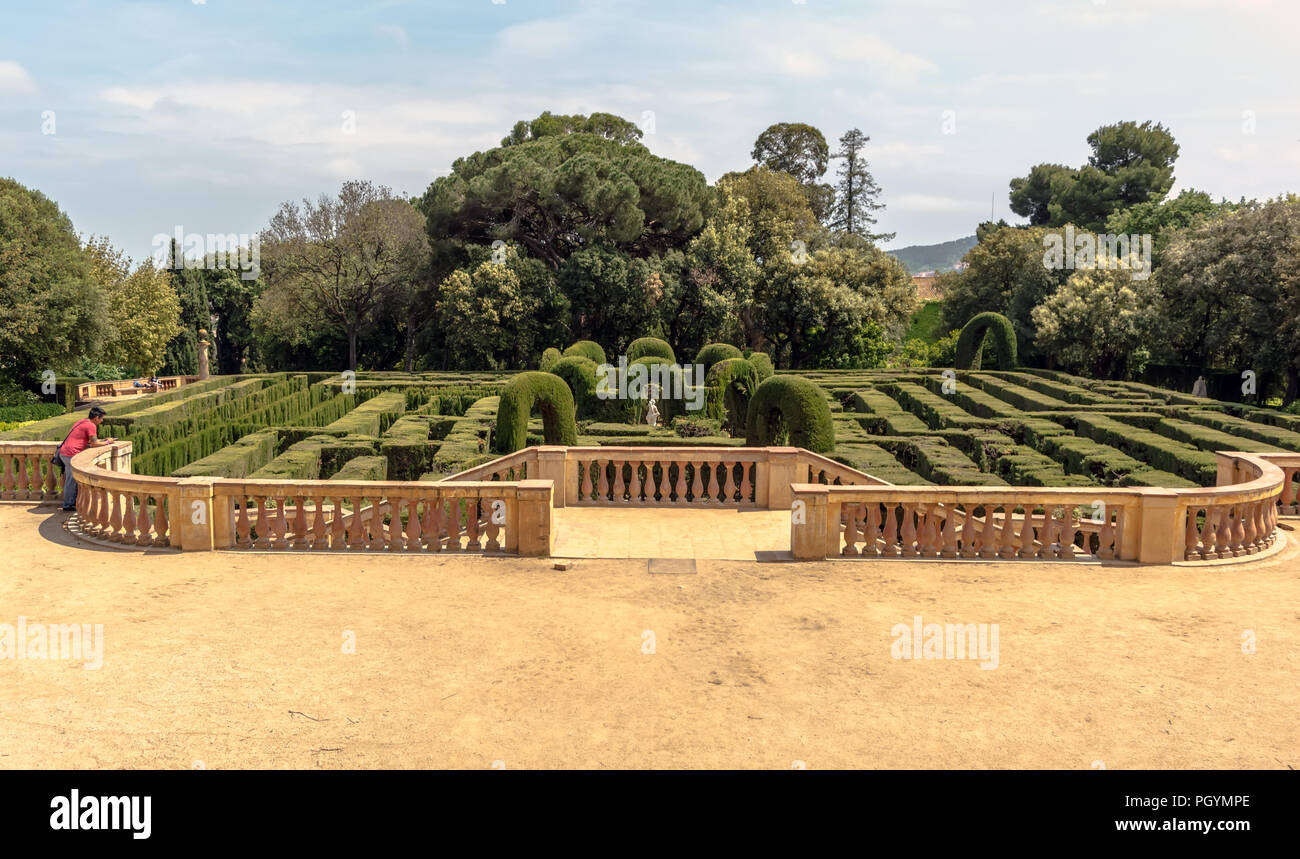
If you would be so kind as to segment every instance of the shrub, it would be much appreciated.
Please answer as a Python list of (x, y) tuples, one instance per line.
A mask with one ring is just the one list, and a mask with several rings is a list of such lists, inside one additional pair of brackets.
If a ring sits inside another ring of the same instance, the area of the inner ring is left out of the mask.
[(741, 358), (729, 358), (715, 363), (709, 370), (706, 379), (706, 407), (708, 416), (715, 419), (724, 419), (731, 435), (738, 437), (746, 432), (749, 402), (760, 382), (756, 369), (748, 360)]
[(371, 456), (367, 455), (353, 458), (331, 476), (329, 480), (344, 481), (383, 481), (388, 479), (389, 460), (383, 456)]
[(63, 414), (67, 411), (61, 403), (39, 403), (0, 406), (0, 422), (26, 422), (43, 420), (50, 417)]
[(588, 420), (599, 419), (604, 416), (606, 401), (597, 397), (597, 364), (589, 358), (576, 355), (562, 358), (553, 365), (549, 372), (563, 379), (568, 386), (574, 398), (576, 417), (580, 420)]
[(749, 355), (747, 359), (755, 369), (760, 383), (774, 374), (774, 368), (770, 357), (765, 352), (754, 352)]
[[(629, 363), (628, 368), (629, 378), (627, 384), (629, 395), (633, 392), (632, 377), (635, 372), (633, 367), (646, 367), (645, 375), (640, 378), (647, 386), (653, 384), (658, 387), (658, 394), (655, 398), (660, 415), (660, 425), (668, 425), (674, 417), (689, 414), (688, 402), (692, 399), (694, 388), (688, 390), (682, 368), (677, 365), (662, 358), (654, 356), (645, 356)], [(681, 391), (681, 397), (668, 396), (674, 391)], [(645, 407), (648, 407), (649, 393), (644, 396)], [(644, 414), (644, 408), (638, 412)]]
[(563, 357), (578, 356), (589, 358), (598, 365), (606, 363), (606, 358), (604, 350), (599, 344), (589, 340), (582, 340), (573, 344), (563, 351)]
[(672, 348), (667, 342), (659, 338), (643, 337), (635, 340), (628, 346), (626, 356), (629, 363), (639, 358), (648, 356), (662, 358), (671, 363), (675, 363), (676, 359)]
[(1015, 331), (1011, 322), (1003, 315), (993, 312), (985, 312), (975, 315), (961, 330), (957, 344), (956, 365), (957, 369), (980, 369), (979, 358), (986, 333), (991, 332), (994, 339), (998, 355), (998, 370), (1013, 370), (1017, 365), (1017, 345)]
[(495, 446), (498, 453), (511, 453), (526, 446), (528, 421), (534, 406), (538, 407), (542, 413), (546, 444), (576, 445), (576, 430), (574, 397), (565, 381), (556, 374), (528, 371), (516, 375), (507, 383), (501, 394), (496, 418)]
[(741, 351), (733, 345), (725, 343), (710, 343), (701, 348), (697, 355), (694, 363), (702, 365), (706, 373), (716, 363), (726, 359), (743, 357)]
[(672, 420), (672, 428), (675, 433), (682, 438), (715, 437), (721, 435), (721, 424), (718, 420), (702, 417), (677, 417)]
[(787, 436), (789, 445), (804, 448), (817, 453), (825, 453), (835, 449), (835, 440), (833, 422), (825, 393), (820, 387), (803, 377), (786, 375), (773, 375), (758, 386), (750, 402), (747, 419), (746, 444), (752, 446), (767, 446), (781, 443), (781, 436)]
[(542, 354), (540, 362), (540, 370), (544, 372), (551, 372), (556, 363), (563, 359), (563, 354), (557, 349), (553, 347), (548, 347)]

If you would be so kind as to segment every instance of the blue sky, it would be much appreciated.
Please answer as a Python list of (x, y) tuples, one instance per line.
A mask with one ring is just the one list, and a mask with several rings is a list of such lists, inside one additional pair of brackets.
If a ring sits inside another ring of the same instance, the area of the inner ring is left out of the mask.
[[(866, 154), (887, 203), (878, 227), (899, 233), (892, 247), (968, 236), (990, 212), (1017, 221), (1006, 208), (1008, 180), (1043, 160), (1077, 165), (1087, 158), (1086, 135), (1101, 124), (1126, 119), (1164, 121), (1182, 147), (1175, 188), (1194, 187), (1234, 199), (1300, 191), (1300, 97), (1293, 83), (1300, 5), (1292, 0), (910, 0), (875, 2), (763, 0), (741, 3), (590, 0), (462, 0), (458, 2), (192, 2), (0, 2), (0, 171), (55, 198), (83, 234), (103, 234), (138, 260), (148, 255), (157, 232), (255, 233), (282, 201), (333, 192), (347, 178), (368, 178), (418, 195), (459, 156), (495, 145), (514, 122), (542, 112), (610, 111), (646, 125), (650, 150), (696, 166), (710, 179), (748, 166), (755, 135), (774, 121), (816, 124), (831, 141), (853, 126), (872, 137)], [(54, 134), (41, 133), (47, 111), (53, 111)], [(355, 133), (345, 133), (344, 111), (355, 116)]]

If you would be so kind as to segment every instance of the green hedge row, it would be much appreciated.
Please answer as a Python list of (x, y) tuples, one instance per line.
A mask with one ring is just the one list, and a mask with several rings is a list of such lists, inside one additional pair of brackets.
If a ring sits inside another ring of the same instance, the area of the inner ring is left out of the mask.
[[(388, 479), (389, 469), (389, 460), (383, 456), (373, 456), (363, 455), (351, 459), (328, 479), (344, 481), (383, 481)], [(414, 478), (396, 478), (400, 479), (416, 479)]]
[(1209, 410), (1190, 409), (1180, 415), (1189, 421), (1241, 437), (1254, 440), (1293, 452), (1300, 452), (1300, 433), (1277, 427), (1261, 424), (1247, 419)]
[(1217, 458), (1211, 453), (1151, 431), (1099, 415), (1077, 416), (1077, 431), (1094, 440), (1114, 447), (1144, 461), (1157, 469), (1172, 472), (1203, 486), (1214, 486), (1217, 476)]
[(272, 429), (248, 434), (212, 454), (170, 471), (174, 477), (208, 476), (213, 477), (240, 478), (245, 477), (266, 465), (277, 455), (278, 433)]
[(859, 418), (859, 421), (873, 433), (896, 435), (923, 434), (929, 430), (925, 423), (919, 418), (903, 408), (889, 395), (872, 387), (854, 392), (849, 398), (848, 404), (858, 413), (866, 413), (872, 415), (873, 419)]
[(41, 403), (7, 406), (0, 406), (0, 422), (12, 422), (41, 421), (57, 415), (64, 415), (67, 411), (61, 403)]
[(958, 380), (979, 388), (1020, 410), (1029, 412), (1058, 410), (1068, 408), (1070, 404), (1065, 401), (1014, 383), (982, 373), (958, 373)]
[(338, 420), (326, 425), (327, 429), (344, 431), (354, 435), (377, 436), (382, 435), (394, 422), (404, 414), (406, 407), (406, 396), (399, 392), (387, 392), (378, 394), (350, 411)]
[(981, 471), (976, 463), (941, 438), (933, 436), (915, 436), (903, 438), (882, 438), (879, 445), (891, 451), (903, 466), (936, 485), (972, 486), (1007, 485), (1001, 477)]
[(894, 485), (931, 485), (929, 481), (919, 474), (908, 469), (890, 452), (875, 444), (851, 442), (846, 444), (837, 442), (836, 450), (828, 457)]

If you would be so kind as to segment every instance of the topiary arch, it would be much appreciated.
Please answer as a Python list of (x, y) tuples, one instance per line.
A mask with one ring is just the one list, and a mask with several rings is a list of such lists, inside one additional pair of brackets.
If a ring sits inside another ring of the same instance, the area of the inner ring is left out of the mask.
[(801, 376), (774, 375), (759, 384), (749, 403), (746, 439), (747, 446), (767, 446), (780, 443), (783, 428), (788, 436), (788, 444), (818, 453), (827, 453), (835, 449), (834, 429), (827, 396), (821, 388)]
[(748, 360), (741, 358), (730, 358), (715, 363), (706, 375), (706, 408), (708, 417), (725, 421), (732, 436), (736, 438), (747, 431), (748, 404), (760, 381), (756, 368)]
[(643, 337), (635, 340), (629, 345), (626, 353), (627, 361), (632, 362), (640, 358), (649, 356), (663, 358), (670, 363), (675, 362), (675, 356), (672, 348), (667, 342), (661, 339), (652, 337)]
[(606, 357), (603, 349), (598, 343), (588, 340), (579, 340), (563, 351), (563, 357), (579, 356), (588, 358), (599, 365), (606, 363)]
[(956, 349), (956, 369), (980, 369), (980, 358), (986, 333), (992, 333), (997, 350), (999, 370), (1014, 370), (1018, 365), (1016, 336), (1013, 324), (1004, 316), (995, 312), (984, 312), (975, 316), (961, 329)]
[(528, 421), (534, 406), (539, 407), (542, 415), (546, 444), (577, 445), (574, 398), (565, 380), (554, 374), (537, 371), (528, 371), (516, 375), (509, 380), (502, 391), (498, 408), (494, 445), (498, 453), (510, 453), (526, 447)]

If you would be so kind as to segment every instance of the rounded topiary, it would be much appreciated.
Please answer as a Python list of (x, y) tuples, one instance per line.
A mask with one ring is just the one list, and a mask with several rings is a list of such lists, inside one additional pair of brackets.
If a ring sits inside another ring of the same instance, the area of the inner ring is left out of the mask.
[(598, 365), (606, 363), (606, 357), (603, 349), (599, 344), (589, 340), (579, 340), (563, 351), (563, 357), (578, 356), (589, 358)]
[(652, 337), (643, 337), (635, 340), (628, 346), (626, 354), (628, 362), (632, 362), (640, 358), (650, 356), (662, 358), (671, 363), (676, 361), (673, 350), (667, 342), (661, 339)]
[(715, 363), (706, 376), (707, 416), (716, 419), (725, 419), (732, 435), (737, 436), (747, 431), (748, 404), (759, 383), (756, 368), (745, 358), (730, 358)]
[(956, 349), (956, 369), (980, 369), (980, 358), (986, 333), (992, 334), (997, 350), (999, 370), (1014, 370), (1018, 364), (1016, 335), (1013, 324), (1004, 316), (995, 312), (984, 312), (975, 316), (961, 329)]
[(826, 394), (820, 387), (801, 376), (775, 375), (760, 383), (750, 401), (747, 419), (746, 444), (750, 446), (766, 446), (779, 444), (783, 429), (788, 438), (787, 444), (817, 453), (826, 453), (834, 450), (835, 442), (833, 423)]
[(559, 359), (548, 372), (558, 376), (566, 382), (574, 397), (576, 418), (580, 420), (600, 419), (603, 401), (597, 395), (597, 364), (589, 358), (578, 356), (570, 356)]
[(770, 357), (765, 352), (754, 352), (749, 355), (747, 359), (755, 369), (758, 375), (758, 379), (760, 383), (770, 377), (774, 374), (774, 367)]
[(542, 354), (540, 361), (540, 369), (544, 372), (551, 372), (553, 368), (564, 356), (557, 348), (549, 347)]
[(697, 354), (695, 363), (703, 366), (705, 373), (717, 362), (731, 358), (738, 358), (743, 357), (741, 351), (736, 347), (727, 343), (711, 343), (702, 347)]
[(527, 441), (528, 421), (534, 407), (538, 407), (542, 414), (546, 444), (577, 445), (574, 397), (566, 382), (555, 374), (536, 371), (527, 371), (514, 376), (505, 385), (500, 396), (494, 441), (496, 452), (509, 453), (525, 448)]

